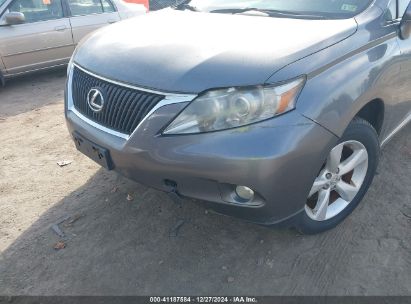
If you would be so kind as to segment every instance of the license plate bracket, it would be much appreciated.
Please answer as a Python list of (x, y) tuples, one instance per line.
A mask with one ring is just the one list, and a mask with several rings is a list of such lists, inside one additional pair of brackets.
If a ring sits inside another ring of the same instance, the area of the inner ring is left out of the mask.
[(77, 150), (78, 150), (103, 167), (111, 171), (114, 167), (111, 159), (109, 150), (94, 143), (76, 132), (74, 132), (73, 137)]

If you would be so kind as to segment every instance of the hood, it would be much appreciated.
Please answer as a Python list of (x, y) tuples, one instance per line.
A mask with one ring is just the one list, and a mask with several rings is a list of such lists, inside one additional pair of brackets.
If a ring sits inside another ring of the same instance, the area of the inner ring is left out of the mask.
[(77, 50), (74, 61), (83, 67), (97, 74), (115, 80), (153, 89), (170, 92), (197, 93), (211, 88), (248, 85), (263, 84), (271, 75), (284, 66), (336, 43), (355, 33), (357, 25), (354, 19), (336, 20), (311, 20), (211, 13), (204, 13), (167, 9), (161, 11), (130, 19), (102, 29), (90, 36)]

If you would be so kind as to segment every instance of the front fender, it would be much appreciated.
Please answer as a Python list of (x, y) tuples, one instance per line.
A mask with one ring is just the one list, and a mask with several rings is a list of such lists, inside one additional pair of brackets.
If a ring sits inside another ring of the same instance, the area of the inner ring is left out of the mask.
[(267, 82), (271, 83), (305, 74), (307, 75), (307, 82), (297, 102), (297, 110), (306, 117), (318, 123), (336, 135), (340, 137), (352, 119), (367, 103), (374, 99), (389, 100), (395, 95), (396, 78), (400, 72), (400, 51), (394, 26), (382, 27), (377, 17), (375, 22), (368, 22), (358, 30), (355, 35), (337, 44), (310, 56), (293, 63), (273, 75)]

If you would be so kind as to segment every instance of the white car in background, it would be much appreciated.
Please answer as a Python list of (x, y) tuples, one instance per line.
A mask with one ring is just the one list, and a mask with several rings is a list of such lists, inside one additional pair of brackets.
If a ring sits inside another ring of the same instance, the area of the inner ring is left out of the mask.
[(67, 64), (78, 42), (87, 34), (103, 26), (125, 19), (146, 13), (146, 6), (139, 4), (127, 3), (122, 0), (0, 0), (0, 82), (4, 83), (7, 78), (35, 71)]

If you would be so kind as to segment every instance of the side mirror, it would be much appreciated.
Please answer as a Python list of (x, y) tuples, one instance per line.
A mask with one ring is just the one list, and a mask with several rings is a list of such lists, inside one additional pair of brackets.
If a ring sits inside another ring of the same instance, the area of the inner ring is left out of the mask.
[(6, 25), (13, 25), (25, 23), (25, 17), (23, 13), (17, 12), (10, 12), (5, 15), (5, 19)]
[(404, 14), (400, 23), (400, 38), (404, 40), (404, 39), (408, 39), (411, 35), (411, 1)]

